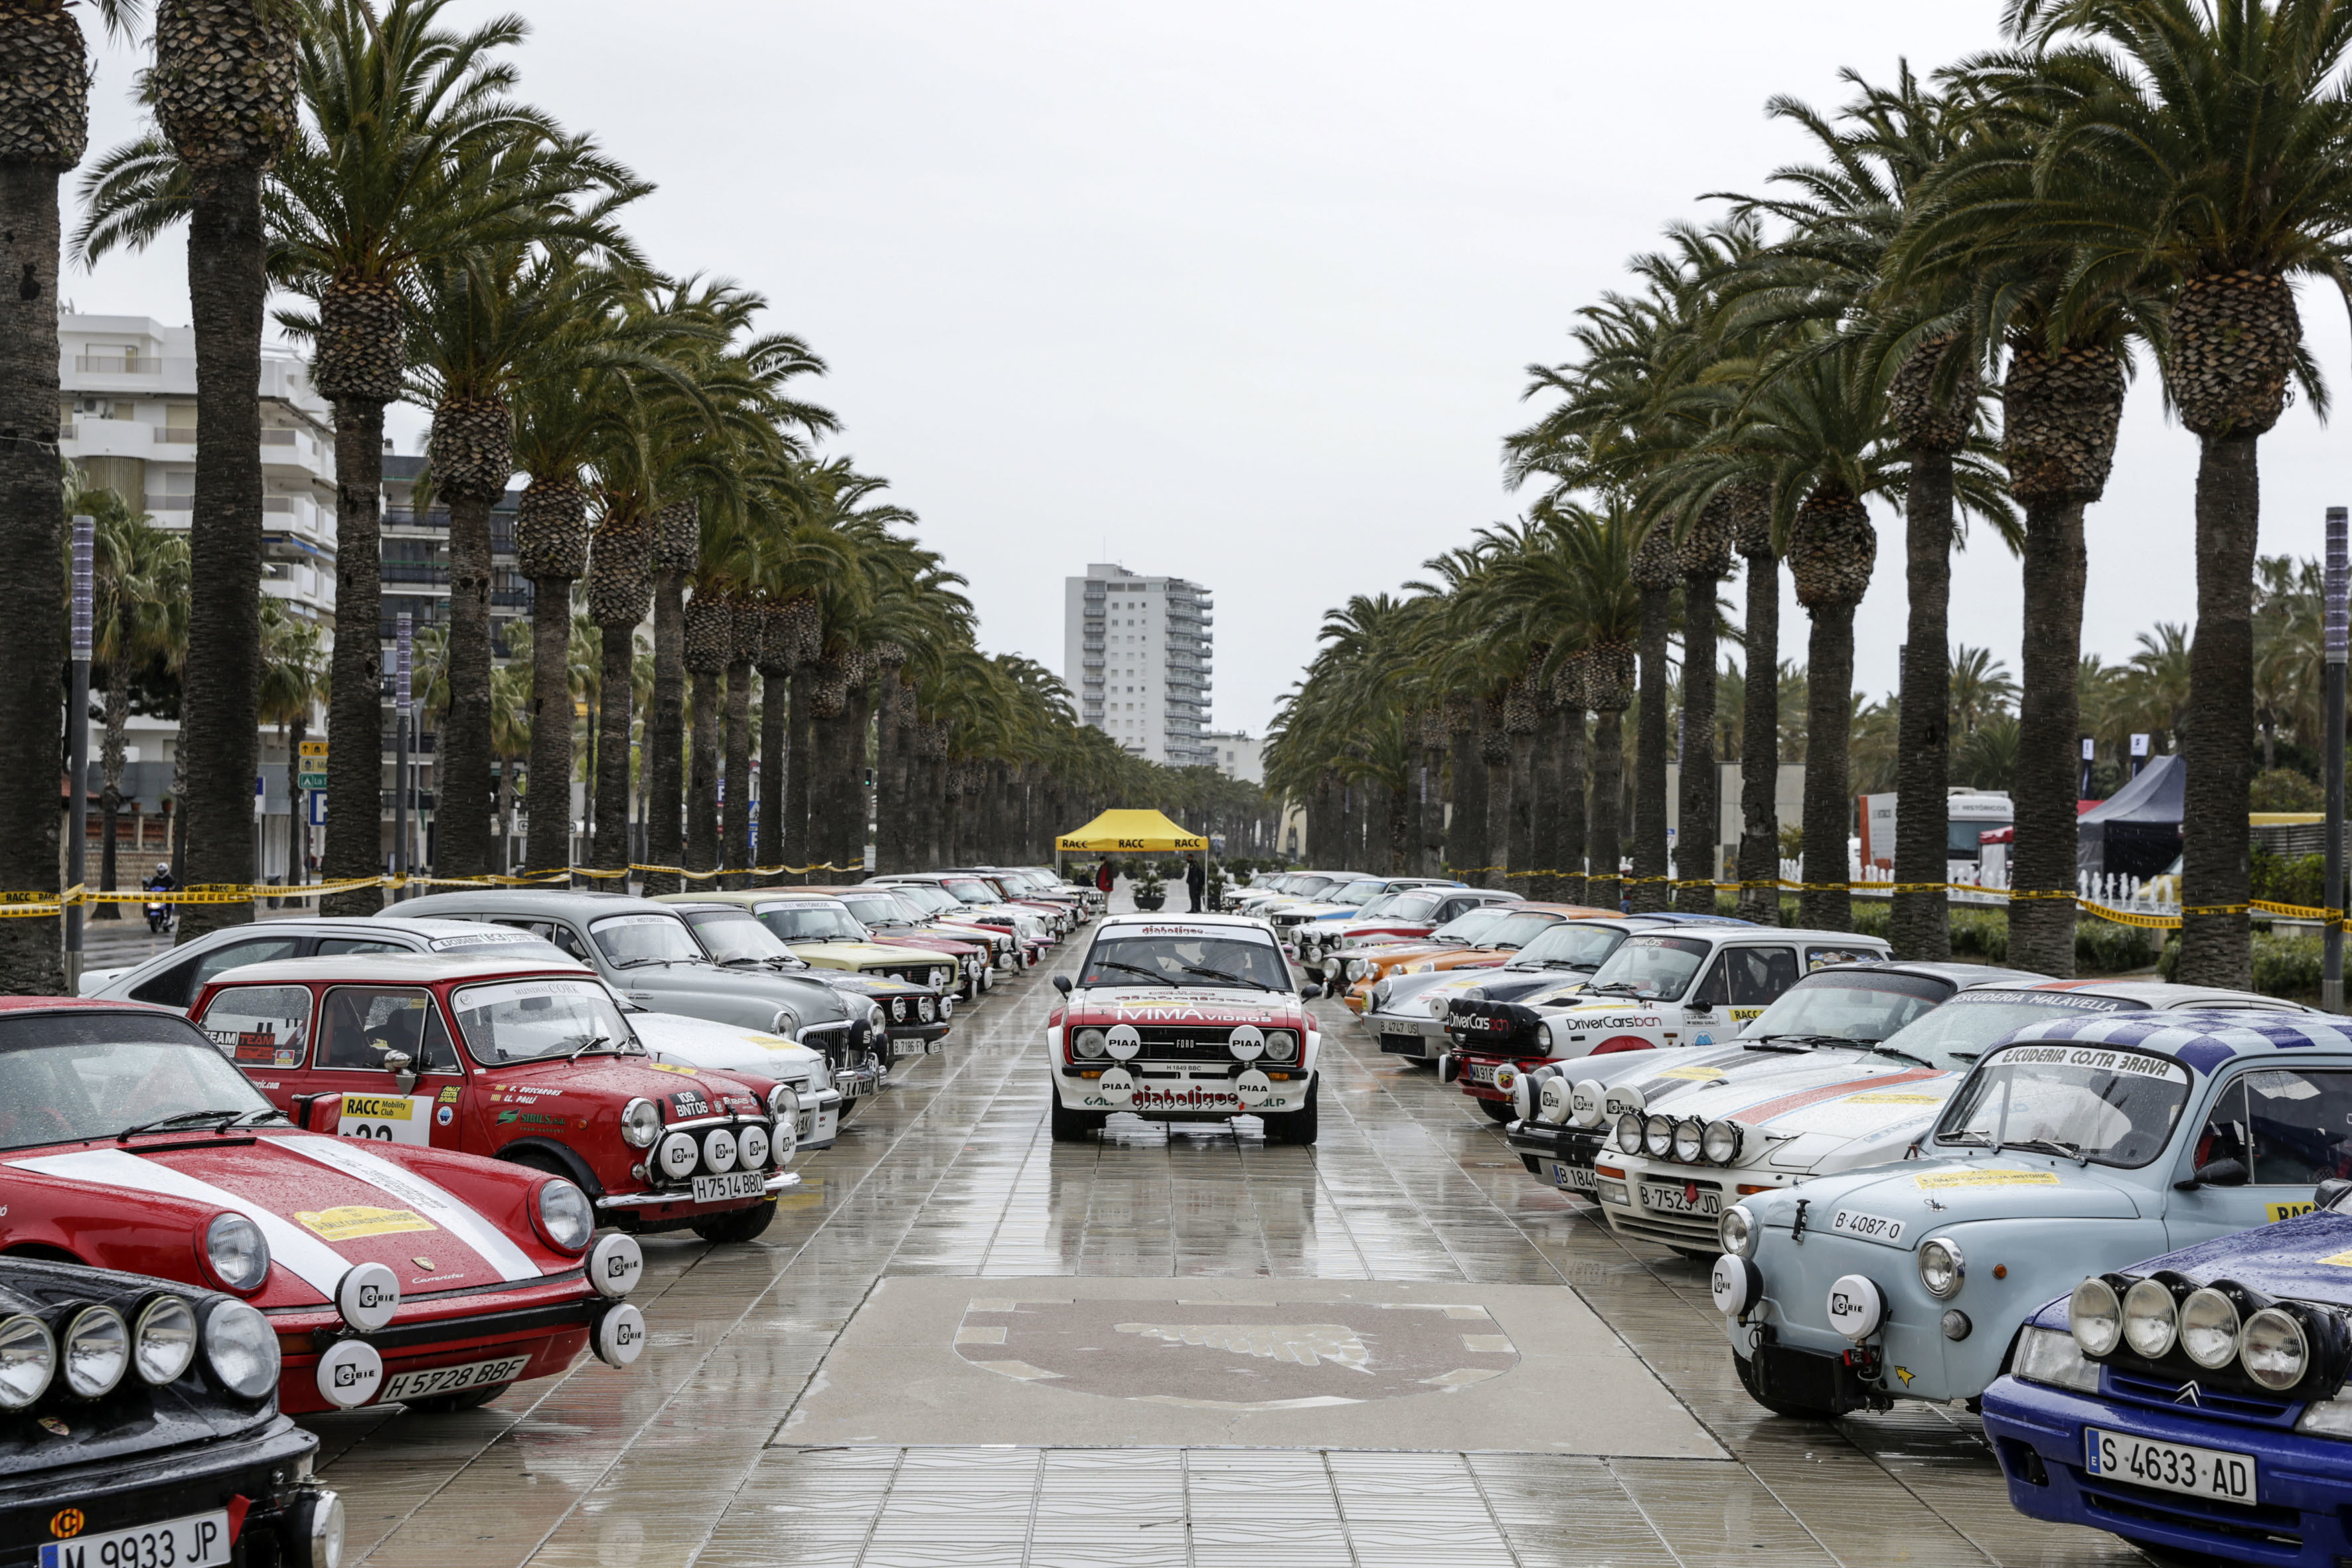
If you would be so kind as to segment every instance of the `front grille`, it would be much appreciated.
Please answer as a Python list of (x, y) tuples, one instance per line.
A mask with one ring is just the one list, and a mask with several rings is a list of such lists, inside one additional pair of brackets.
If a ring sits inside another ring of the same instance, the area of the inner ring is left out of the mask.
[[(1174, 1027), (1141, 1027), (1138, 1030), (1141, 1043), (1136, 1062), (1209, 1062), (1238, 1066), (1231, 1052), (1230, 1029), (1212, 1032)], [(1255, 1066), (1279, 1069), (1284, 1064), (1264, 1056)]]
[[(1628, 1233), (1675, 1246), (1698, 1245), (1711, 1251), (1718, 1247), (1718, 1216), (1701, 1213), (1664, 1214), (1643, 1205), (1639, 1173), (1629, 1173), (1629, 1205), (1618, 1206), (1613, 1212), (1619, 1227)], [(1703, 1193), (1723, 1194), (1722, 1183), (1699, 1181), (1693, 1183)]]
[[(2301, 1403), (2249, 1392), (2209, 1387), (2205, 1377), (2200, 1374), (2195, 1407), (2204, 1415), (2222, 1416), (2282, 1430), (2291, 1430)], [(2111, 1366), (2105, 1368), (2108, 1398), (2177, 1413), (2182, 1408), (2180, 1382)]]
[(1476, 1042), (1481, 1048), (1505, 1055), (1524, 1056), (1549, 1054), (1537, 1012), (1519, 1004), (1475, 999), (1457, 999), (1451, 1002), (1445, 1022), (1449, 1032)]

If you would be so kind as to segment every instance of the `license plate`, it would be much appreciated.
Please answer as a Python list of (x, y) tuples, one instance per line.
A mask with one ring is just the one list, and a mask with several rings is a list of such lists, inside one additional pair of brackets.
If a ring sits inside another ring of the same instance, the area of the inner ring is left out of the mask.
[[(512, 1382), (520, 1376), (530, 1359), (528, 1353), (447, 1367), (403, 1373), (387, 1379), (379, 1401), (394, 1402)], [(132, 1568), (127, 1562), (121, 1568)]]
[(762, 1194), (764, 1183), (761, 1173), (751, 1172), (735, 1172), (719, 1175), (698, 1175), (693, 1179), (692, 1193), (694, 1201), (699, 1204), (757, 1197)]
[(2146, 1487), (2252, 1507), (2259, 1502), (2256, 1461), (2252, 1455), (2146, 1439), (2127, 1433), (2088, 1427), (2084, 1429), (2087, 1471)]
[(1556, 1187), (1563, 1191), (1584, 1193), (1594, 1193), (1597, 1189), (1597, 1179), (1592, 1169), (1557, 1162), (1549, 1162), (1549, 1166), (1551, 1178)]
[(1644, 1184), (1642, 1189), (1643, 1201), (1645, 1207), (1664, 1213), (1694, 1214), (1708, 1216), (1719, 1215), (1722, 1196), (1716, 1191), (1700, 1189), (1694, 1199), (1686, 1186), (1658, 1184)]
[(1463, 1073), (1464, 1081), (1475, 1084), (1493, 1085), (1496, 1069), (1493, 1065), (1466, 1065)]
[(899, 1058), (921, 1056), (926, 1054), (927, 1043), (921, 1040), (898, 1038), (891, 1042), (893, 1058)]
[(232, 1547), (226, 1512), (212, 1512), (117, 1530), (95, 1531), (71, 1540), (42, 1543), (39, 1568), (209, 1568), (230, 1562)]
[(1906, 1221), (1853, 1210), (1841, 1209), (1835, 1212), (1832, 1227), (1834, 1233), (1890, 1246), (1899, 1246), (1906, 1230)]

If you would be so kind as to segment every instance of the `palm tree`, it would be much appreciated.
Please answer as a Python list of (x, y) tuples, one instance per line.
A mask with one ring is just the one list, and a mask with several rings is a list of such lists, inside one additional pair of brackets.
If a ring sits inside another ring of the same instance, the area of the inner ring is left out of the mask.
[(1780, 592), (1774, 510), (1769, 487), (1748, 481), (1728, 487), (1735, 513), (1734, 545), (1747, 564), (1746, 611), (1742, 630), (1743, 689), (1740, 754), (1742, 828), (1738, 855), (1738, 916), (1759, 924), (1778, 920), (1780, 858), (1777, 789), (1780, 757), (1778, 637)]
[[(684, 867), (690, 870), (713, 870), (720, 865), (719, 803), (720, 737), (724, 718), (719, 683), (737, 641), (737, 607), (722, 584), (708, 582), (698, 584), (691, 602), (685, 606), (683, 661), (691, 680), (691, 756), (688, 789)], [(659, 805), (666, 816), (670, 804), (666, 797)]]
[(534, 673), (530, 666), (517, 661), (492, 672), (492, 747), (499, 763), (497, 851), (492, 868), (500, 875), (512, 872), (515, 863), (512, 849), (516, 805), (518, 765), (528, 758), (532, 747), (530, 687)]
[(1670, 879), (1666, 843), (1666, 770), (1669, 760), (1668, 645), (1674, 618), (1674, 590), (1681, 584), (1680, 563), (1669, 525), (1662, 520), (1648, 526), (1632, 561), (1633, 580), (1639, 594), (1639, 709), (1631, 878), (1624, 899), (1634, 912), (1666, 910)]
[(599, 869), (621, 869), (631, 862), (629, 808), (635, 633), (649, 609), (652, 585), (652, 531), (642, 512), (614, 509), (608, 497), (606, 510), (594, 531), (587, 588), (588, 610), (600, 636), (601, 657), (594, 735), (591, 864)]
[(302, 847), (305, 824), (297, 784), (301, 766), (300, 751), (314, 707), (327, 683), (327, 649), (320, 624), (287, 614), (275, 598), (266, 598), (262, 605), (263, 680), (258, 700), (262, 722), (278, 725), (286, 750), (287, 847), (287, 883), (295, 885), (307, 880)]
[(1961, 644), (1950, 655), (1950, 693), (1948, 711), (1949, 727), (1955, 734), (1964, 737), (1994, 717), (2007, 713), (2019, 693), (2005, 667), (1988, 649)]
[[(118, 868), (116, 837), (133, 687), (154, 668), (174, 675), (185, 646), (187, 548), (185, 537), (155, 529), (143, 515), (134, 515), (122, 497), (106, 487), (85, 487), (69, 475), (66, 495), (68, 509), (94, 518), (93, 586), (93, 677), (103, 691), (100, 760), (101, 846), (100, 890), (116, 891)], [(120, 920), (120, 905), (98, 904), (93, 919)]]
[(2324, 407), (2324, 389), (2303, 342), (2292, 279), (2319, 277), (2352, 293), (2342, 256), (2352, 233), (2352, 99), (2343, 89), (2352, 14), (2334, 0), (2014, 0), (2005, 22), (2030, 50), (2056, 112), (2036, 163), (2052, 200), (2016, 219), (2019, 227), (2074, 247), (2082, 256), (2054, 313), (2137, 287), (2168, 294), (2160, 354), (2171, 405), (2200, 443), (2195, 554), (2199, 597), (2185, 807), (2190, 820), (2217, 826), (2188, 837), (2178, 980), (2242, 987), (2251, 978), (2246, 844), (2232, 825), (2245, 814), (2253, 741), (2252, 588), (2259, 524), (2258, 443), (2284, 411), (2292, 380)]

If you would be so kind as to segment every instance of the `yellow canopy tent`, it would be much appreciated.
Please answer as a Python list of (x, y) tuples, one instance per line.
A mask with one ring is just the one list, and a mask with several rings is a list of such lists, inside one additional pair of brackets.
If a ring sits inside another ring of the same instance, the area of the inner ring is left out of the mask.
[(1063, 854), (1206, 851), (1209, 847), (1207, 838), (1181, 827), (1157, 810), (1108, 810), (1073, 833), (1056, 837), (1056, 857)]

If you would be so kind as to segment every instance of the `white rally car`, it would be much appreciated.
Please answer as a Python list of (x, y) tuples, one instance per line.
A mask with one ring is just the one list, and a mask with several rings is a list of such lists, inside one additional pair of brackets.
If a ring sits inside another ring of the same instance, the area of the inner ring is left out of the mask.
[(1251, 918), (1202, 912), (1189, 915), (1127, 914), (1107, 916), (1096, 929), (1076, 979), (1055, 977), (1064, 999), (1048, 1017), (1047, 1037), (1053, 1084), (1052, 1131), (1055, 1141), (1082, 1140), (1120, 1110), (1163, 1121), (1222, 1121), (1243, 1114), (1261, 1117), (1268, 1142), (1306, 1144), (1316, 1142), (1318, 1114), (1315, 1073), (1320, 1036), (1306, 1003), (1320, 987), (1299, 984), (1267, 924)]
[(732, 1069), (776, 1079), (793, 1089), (798, 1100), (797, 1149), (806, 1152), (832, 1147), (837, 1134), (842, 1096), (832, 1085), (824, 1054), (779, 1036), (697, 1018), (644, 1009), (607, 988), (626, 1016), (629, 1026), (656, 1059), (724, 1074)]

